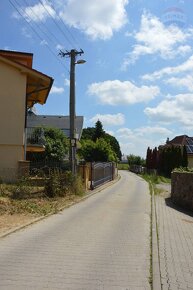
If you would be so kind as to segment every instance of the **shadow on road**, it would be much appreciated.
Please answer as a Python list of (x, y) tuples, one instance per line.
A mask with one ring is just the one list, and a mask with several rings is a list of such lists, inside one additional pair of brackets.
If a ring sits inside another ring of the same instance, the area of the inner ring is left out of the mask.
[(187, 209), (183, 208), (183, 207), (178, 205), (173, 202), (171, 197), (167, 197), (166, 199), (165, 197), (165, 202), (167, 206), (174, 209), (175, 210), (190, 216), (193, 217), (193, 212)]

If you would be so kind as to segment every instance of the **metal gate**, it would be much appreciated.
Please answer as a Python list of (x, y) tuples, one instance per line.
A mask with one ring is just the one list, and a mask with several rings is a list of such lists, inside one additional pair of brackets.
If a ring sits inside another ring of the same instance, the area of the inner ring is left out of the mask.
[(114, 170), (113, 163), (111, 162), (92, 162), (91, 165), (91, 189), (93, 189), (98, 186), (108, 181), (114, 180), (113, 179), (113, 174)]

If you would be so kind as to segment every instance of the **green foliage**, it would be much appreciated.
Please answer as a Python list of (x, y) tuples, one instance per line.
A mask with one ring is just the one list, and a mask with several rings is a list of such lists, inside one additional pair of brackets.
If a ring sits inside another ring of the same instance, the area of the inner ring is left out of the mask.
[(159, 182), (159, 176), (155, 174), (144, 174), (140, 176), (144, 177), (142, 178), (144, 179), (148, 182), (152, 183), (153, 184), (158, 184)]
[(128, 170), (129, 168), (129, 167), (128, 163), (118, 163), (118, 170)]
[(104, 129), (103, 131), (103, 126), (100, 120), (98, 120), (95, 125), (95, 129), (93, 138), (93, 142), (94, 140), (96, 143), (97, 139), (100, 139), (104, 137), (105, 133)]
[[(63, 132), (60, 129), (56, 128), (51, 128), (45, 127), (44, 129), (43, 127), (45, 139), (45, 152), (31, 154), (29, 158), (33, 160), (40, 161), (46, 160), (53, 161), (61, 161), (65, 158), (63, 157), (68, 153), (69, 147), (69, 142), (67, 138)], [(43, 128), (36, 128), (34, 132), (34, 134), (38, 133)]]
[(136, 156), (132, 154), (130, 154), (129, 156), (128, 154), (128, 158), (127, 156), (129, 166), (134, 165), (139, 165), (144, 166), (145, 162), (145, 160), (139, 156)]
[(85, 129), (83, 129), (81, 140), (81, 148), (78, 152), (79, 156), (86, 161), (116, 161), (120, 160), (122, 155), (119, 144), (115, 137), (107, 133), (103, 130), (103, 126), (101, 122), (98, 120), (95, 125), (95, 127), (89, 127)]
[(79, 150), (79, 154), (81, 158), (88, 162), (92, 162), (95, 161), (95, 162), (99, 161), (103, 162), (112, 161), (116, 161), (116, 155), (107, 142), (102, 138), (101, 139), (97, 139), (96, 142), (95, 142), (91, 140), (86, 140), (82, 141), (81, 146), (81, 147)]
[(94, 139), (95, 129), (94, 127), (87, 127), (89, 128), (84, 128), (82, 132), (81, 139), (82, 140), (92, 140)]
[(46, 180), (45, 185), (45, 193), (48, 197), (52, 198), (57, 196), (60, 195), (61, 191), (61, 187), (60, 180), (59, 172), (56, 170), (54, 170), (50, 175), (48, 179)]
[(141, 177), (146, 180), (149, 184), (150, 194), (152, 194), (153, 193), (152, 188), (154, 191), (154, 194), (159, 194), (164, 191), (163, 190), (162, 188), (158, 188), (156, 185), (164, 182), (165, 183), (171, 183), (171, 179), (167, 178), (163, 177), (165, 176), (154, 174), (142, 174)]
[(105, 140), (106, 141), (109, 143), (112, 149), (115, 153), (119, 161), (120, 159), (121, 161), (122, 155), (122, 154), (119, 143), (115, 137), (110, 135), (111, 134), (105, 133), (104, 137), (103, 137)]
[(185, 146), (175, 146), (171, 146), (163, 147), (158, 150), (155, 147), (153, 150), (148, 147), (147, 152), (146, 159), (146, 163), (147, 169), (157, 169), (159, 173), (165, 176), (170, 177), (171, 173), (174, 168), (183, 167), (187, 167), (188, 161), (187, 153), (186, 148)]
[(58, 171), (60, 170), (53, 170), (50, 175), (47, 179), (45, 185), (45, 193), (49, 198), (60, 197), (64, 197), (69, 194), (80, 195), (82, 195), (84, 192), (82, 181), (80, 176), (74, 176), (70, 171), (62, 172)]

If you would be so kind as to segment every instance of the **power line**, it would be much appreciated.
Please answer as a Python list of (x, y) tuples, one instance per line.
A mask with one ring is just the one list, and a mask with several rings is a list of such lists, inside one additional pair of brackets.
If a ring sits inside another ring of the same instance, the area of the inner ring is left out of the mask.
[[(47, 35), (48, 39), (52, 42), (52, 38), (51, 40), (49, 34), (51, 34), (51, 35), (55, 40), (56, 44), (60, 43), (60, 40), (58, 39), (57, 38), (47, 27), (43, 21), (42, 22), (40, 16), (36, 13), (34, 11), (31, 7), (32, 6), (27, 7), (29, 8), (33, 15), (35, 15), (35, 17), (37, 17), (41, 23), (41, 26), (38, 26), (39, 29), (46, 35)], [(48, 33), (43, 31), (44, 30), (40, 27), (44, 26), (46, 30), (47, 32), (48, 30)], [(25, 10), (25, 14), (27, 14), (27, 17), (30, 18), (30, 16)], [(27, 1), (25, 0), (23, 0), (26, 5), (28, 5)]]
[[(19, 6), (18, 2), (15, 0), (14, 1), (16, 2), (12, 3), (14, 2), (11, 0), (9, 0), (9, 2), (12, 6), (23, 19), (25, 20), (32, 30), (40, 40), (41, 42), (44, 41), (44, 40), (39, 33), (33, 26), (31, 23), (32, 22), (27, 21), (27, 20), (21, 12), (22, 11), (23, 11), (24, 14), (25, 11), (21, 8), (21, 11), (17, 8), (15, 4), (13, 4), (15, 3)], [(46, 42), (46, 47), (50, 52), (65, 69), (69, 75), (69, 71), (65, 66), (60, 60), (54, 52)], [(28, 17), (30, 18), (29, 15)]]
[[(68, 37), (64, 32), (60, 26), (56, 21), (52, 15), (49, 11), (44, 4), (42, 0), (40, 0), (41, 5), (42, 5), (49, 16), (50, 16), (52, 20), (63, 35), (71, 45), (73, 47), (74, 45)], [(54, 11), (56, 12), (52, 5), (49, 3)]]
[[(70, 31), (63, 20), (58, 13), (58, 18), (61, 22), (63, 25), (65, 29), (70, 35), (74, 42), (75, 46), (81, 47), (80, 46), (78, 42), (71, 32)], [(52, 4), (53, 3), (49, 3), (52, 8), (55, 12), (56, 14), (56, 11)], [(41, 2), (43, 1), (41, 0), (40, 0)]]

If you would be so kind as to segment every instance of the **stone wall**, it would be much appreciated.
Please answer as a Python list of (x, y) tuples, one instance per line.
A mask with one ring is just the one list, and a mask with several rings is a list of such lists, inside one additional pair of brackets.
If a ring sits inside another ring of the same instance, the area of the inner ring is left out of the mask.
[(187, 209), (193, 210), (193, 173), (181, 172), (174, 172), (172, 173), (171, 182), (171, 197), (173, 202)]

